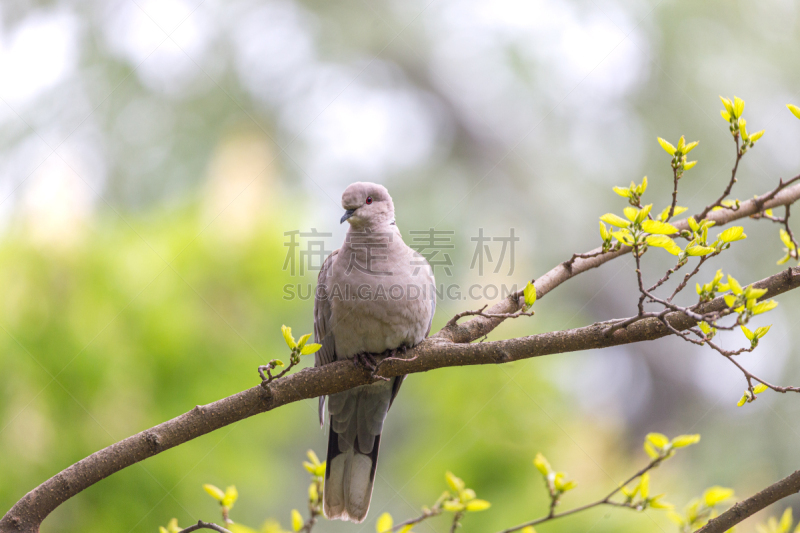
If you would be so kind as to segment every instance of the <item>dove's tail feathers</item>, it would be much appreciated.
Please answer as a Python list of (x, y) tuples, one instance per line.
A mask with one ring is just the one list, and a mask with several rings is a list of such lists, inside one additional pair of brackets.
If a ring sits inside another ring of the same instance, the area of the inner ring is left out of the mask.
[[(340, 449), (340, 439), (332, 425), (329, 435), (326, 470), (323, 494), (323, 508), (325, 516), (329, 519), (340, 519), (360, 523), (366, 518), (370, 504), (377, 464), (380, 435), (375, 436), (371, 446), (360, 446), (357, 437), (354, 446), (344, 451)], [(370, 449), (369, 453), (362, 453), (361, 449)]]

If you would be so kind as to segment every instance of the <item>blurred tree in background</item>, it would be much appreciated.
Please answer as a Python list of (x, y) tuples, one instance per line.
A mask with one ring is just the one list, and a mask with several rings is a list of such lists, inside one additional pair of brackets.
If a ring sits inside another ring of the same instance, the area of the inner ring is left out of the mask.
[[(734, 155), (717, 113), (719, 93), (743, 96), (764, 137), (740, 168), (739, 198), (749, 198), (800, 167), (800, 130), (783, 104), (800, 100), (800, 45), (800, 6), (790, 0), (760, 2), (583, 0), (538, 2), (335, 2), (168, 0), (92, 2), (9, 0), (0, 6), (0, 307), (0, 506), (6, 509), (39, 482), (101, 447), (210, 401), (258, 383), (255, 368), (284, 350), (276, 332), (283, 322), (311, 331), (311, 297), (286, 299), (285, 286), (314, 284), (316, 273), (286, 270), (287, 231), (329, 231), (329, 249), (341, 242), (339, 194), (349, 182), (381, 181), (394, 195), (400, 229), (410, 245), (413, 231), (452, 230), (452, 274), (437, 269), (437, 280), (466, 288), (475, 283), (512, 285), (596, 244), (596, 217), (620, 205), (609, 188), (648, 175), (651, 191), (664, 199), (673, 184), (655, 137), (701, 139), (697, 166), (681, 184), (684, 202), (695, 213), (727, 181)], [(737, 410), (741, 376), (723, 360), (674, 338), (659, 342), (524, 361), (495, 368), (458, 368), (411, 376), (384, 432), (382, 460), (369, 519), (364, 525), (326, 524), (325, 531), (372, 531), (381, 512), (408, 517), (439, 496), (443, 471), (453, 470), (495, 507), (466, 521), (464, 531), (490, 531), (528, 520), (549, 505), (530, 460), (539, 450), (582, 484), (564, 500), (578, 506), (617, 486), (636, 461), (647, 432), (703, 433), (703, 442), (659, 472), (658, 487), (680, 506), (715, 483), (748, 495), (797, 468), (800, 403), (776, 394)], [(237, 518), (250, 524), (285, 512), (307, 499), (307, 484), (295, 467), (309, 449), (323, 450), (325, 436), (317, 427), (315, 402), (307, 401), (238, 423), (119, 473), (62, 506), (44, 527), (48, 531), (154, 531), (174, 515), (184, 524), (217, 511), (200, 485), (238, 486)], [(537, 318), (504, 324), (491, 339), (561, 329), (634, 313), (637, 291), (629, 257), (571, 282), (537, 305)], [(769, 318), (777, 327), (751, 358), (752, 370), (785, 383), (800, 381), (800, 364), (796, 358), (798, 302), (786, 297)], [(777, 271), (782, 246), (773, 227), (757, 224), (726, 260), (741, 280), (759, 279)], [(609, 513), (598, 510), (542, 526), (542, 532), (674, 530), (663, 513)], [(511, 227), (519, 238), (513, 269), (496, 269), (501, 244), (490, 241), (494, 264), (471, 268), (478, 236), (508, 237)], [(474, 302), (448, 298), (440, 303), (433, 330)]]

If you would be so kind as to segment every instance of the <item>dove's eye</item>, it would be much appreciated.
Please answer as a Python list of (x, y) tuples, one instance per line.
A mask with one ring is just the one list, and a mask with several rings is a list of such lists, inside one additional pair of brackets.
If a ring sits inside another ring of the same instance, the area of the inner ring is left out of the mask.
[(370, 196), (369, 195), (366, 199), (366, 204), (368, 205), (372, 203), (373, 201), (372, 197)]

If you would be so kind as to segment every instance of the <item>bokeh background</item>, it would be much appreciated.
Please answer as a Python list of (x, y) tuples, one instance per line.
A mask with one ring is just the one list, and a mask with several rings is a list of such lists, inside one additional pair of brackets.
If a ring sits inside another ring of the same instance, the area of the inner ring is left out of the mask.
[[(625, 205), (610, 189), (649, 176), (646, 202), (667, 206), (672, 173), (655, 137), (699, 139), (698, 166), (682, 179), (680, 203), (696, 212), (723, 190), (735, 155), (717, 95), (744, 97), (749, 130), (767, 133), (743, 162), (734, 196), (747, 199), (800, 170), (800, 124), (783, 106), (800, 100), (800, 8), (793, 0), (691, 2), (687, 0), (315, 1), (128, 0), (99, 2), (5, 0), (0, 7), (0, 506), (4, 512), (27, 491), (70, 464), (124, 437), (257, 383), (256, 366), (285, 353), (280, 324), (311, 332), (314, 269), (289, 269), (286, 231), (326, 232), (325, 249), (336, 248), (344, 236), (339, 198), (346, 185), (359, 179), (384, 183), (395, 197), (398, 224), (409, 243), (414, 230), (448, 231), (450, 274), (437, 267), (438, 282), (462, 288), (521, 284), (598, 242), (597, 216)], [(743, 497), (798, 468), (800, 397), (768, 393), (741, 409), (735, 406), (745, 386), (741, 375), (719, 356), (671, 338), (659, 342), (540, 358), (498, 367), (452, 368), (409, 377), (387, 423), (372, 509), (364, 525), (321, 523), (320, 532), (371, 532), (381, 511), (409, 519), (445, 489), (444, 472), (451, 469), (494, 506), (465, 520), (463, 532), (493, 532), (546, 513), (547, 495), (531, 461), (538, 450), (580, 483), (563, 501), (567, 507), (599, 498), (647, 460), (640, 445), (647, 432), (701, 433), (704, 439), (655, 473), (652, 488), (680, 507), (710, 484), (726, 485)], [(309, 447), (323, 453), (327, 436), (317, 426), (315, 401), (306, 401), (240, 422), (123, 471), (72, 499), (45, 522), (44, 531), (154, 532), (174, 516), (184, 525), (219, 516), (200, 484), (237, 485), (241, 495), (232, 517), (255, 527), (270, 516), (288, 528), (290, 508), (304, 509), (308, 479), (300, 464)], [(564, 285), (536, 304), (537, 316), (501, 325), (491, 339), (579, 326), (636, 312), (633, 261), (623, 257)], [(790, 294), (762, 321), (775, 324), (757, 351), (742, 360), (772, 382), (800, 384), (798, 299)], [(745, 282), (776, 273), (782, 252), (776, 225), (749, 221), (747, 240), (736, 244), (721, 266)], [(600, 509), (542, 526), (540, 532), (675, 531), (663, 513)], [(490, 241), (482, 275), (474, 264), (477, 235), (508, 237), (512, 229), (520, 239), (499, 268), (502, 241)], [(445, 298), (437, 308), (434, 331), (458, 311), (483, 305), (479, 300)], [(657, 279), (672, 258), (656, 250), (645, 257), (646, 278)], [(440, 517), (415, 528), (421, 533), (446, 531), (450, 522)], [(743, 343), (743, 335), (731, 334), (727, 344)]]

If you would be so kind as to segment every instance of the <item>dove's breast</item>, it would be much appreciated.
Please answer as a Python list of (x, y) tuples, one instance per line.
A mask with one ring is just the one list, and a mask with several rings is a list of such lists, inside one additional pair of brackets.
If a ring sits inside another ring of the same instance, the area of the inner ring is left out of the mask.
[[(367, 262), (364, 253), (359, 258), (359, 250), (347, 250), (346, 246), (341, 250), (333, 267), (333, 286), (329, 288), (337, 359), (349, 358), (358, 353), (381, 353), (404, 345), (411, 347), (425, 339), (433, 311), (432, 300), (435, 296), (434, 280), (429, 266), (425, 260), (401, 241), (390, 244), (389, 253), (372, 253), (373, 257)], [(369, 269), (363, 268), (363, 264), (369, 264)], [(388, 256), (395, 260), (387, 261)]]

